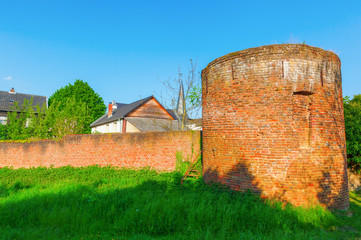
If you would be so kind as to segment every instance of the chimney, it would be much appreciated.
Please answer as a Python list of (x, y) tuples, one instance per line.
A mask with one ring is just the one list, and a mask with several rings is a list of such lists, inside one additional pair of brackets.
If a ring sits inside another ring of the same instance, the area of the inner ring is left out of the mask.
[(112, 101), (113, 108), (114, 110), (117, 109), (117, 105), (115, 100)]
[(11, 89), (10, 89), (9, 93), (15, 94), (15, 89), (13, 88)]
[(113, 104), (110, 103), (108, 106), (108, 118), (112, 116), (113, 110)]

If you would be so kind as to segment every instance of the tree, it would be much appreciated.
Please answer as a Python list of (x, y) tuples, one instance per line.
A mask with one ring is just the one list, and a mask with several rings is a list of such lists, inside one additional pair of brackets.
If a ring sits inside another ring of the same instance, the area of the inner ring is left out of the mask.
[(19, 140), (31, 138), (33, 135), (34, 129), (31, 123), (32, 120), (36, 117), (32, 99), (30, 101), (24, 98), (24, 102), (20, 106), (18, 102), (14, 102), (14, 104), (13, 111), (8, 113), (9, 124), (8, 124), (7, 128), (8, 134), (8, 138), (12, 140)]
[(85, 103), (78, 103), (73, 96), (73, 98), (68, 98), (66, 102), (59, 103), (55, 100), (49, 108), (46, 108), (46, 105), (33, 107), (32, 104), (32, 100), (29, 101), (25, 99), (20, 108), (19, 103), (15, 102), (13, 110), (8, 116), (9, 118), (9, 123), (6, 128), (2, 127), (0, 129), (0, 139), (23, 140), (32, 138), (35, 139), (54, 139), (52, 138), (60, 139), (66, 135), (82, 133), (86, 127), (86, 120), (88, 113)]
[(349, 167), (358, 172), (361, 171), (361, 94), (359, 95), (355, 95), (351, 101), (347, 95), (344, 99), (344, 107), (345, 125), (346, 135), (347, 149), (347, 153), (348, 163)]
[(62, 138), (67, 135), (75, 134), (79, 134), (83, 133), (85, 128), (86, 130), (89, 125), (87, 121), (89, 113), (87, 108), (86, 103), (79, 103), (74, 97), (66, 100), (65, 104), (62, 102), (58, 102), (54, 101), (47, 111), (45, 119), (45, 126), (50, 126), (48, 131), (51, 136), (55, 138)]
[(8, 134), (7, 125), (0, 124), (0, 140), (7, 140), (8, 138)]
[(86, 83), (81, 80), (76, 80), (73, 85), (70, 84), (56, 91), (49, 99), (49, 107), (43, 106), (38, 106), (34, 107), (31, 101), (25, 99), (22, 105), (14, 101), (14, 108), (12, 112), (8, 114), (9, 120), (9, 124), (5, 127), (1, 127), (0, 138), (4, 138), (14, 140), (19, 140), (32, 138), (41, 139), (51, 139), (55, 138), (59, 139), (66, 135), (73, 134), (79, 134), (90, 133), (90, 124), (105, 113), (106, 107), (101, 97)]
[[(177, 77), (173, 79), (169, 78), (168, 80), (161, 82), (165, 87), (166, 92), (166, 96), (163, 96), (160, 92), (160, 98), (163, 105), (167, 108), (177, 111), (181, 118), (182, 128), (186, 123), (188, 115), (191, 118), (198, 118), (200, 115), (202, 106), (200, 73), (197, 69), (197, 61), (195, 62), (190, 58), (190, 66), (188, 70), (187, 74), (184, 75), (179, 68)], [(184, 100), (181, 107), (181, 114), (179, 114), (179, 106), (176, 106), (179, 104), (180, 92), (181, 87), (183, 88)]]
[(94, 121), (100, 117), (105, 114), (106, 106), (102, 98), (85, 82), (81, 80), (77, 79), (73, 84), (69, 84), (56, 91), (48, 100), (49, 108), (56, 102), (56, 109), (52, 110), (56, 112), (59, 111), (59, 112), (63, 111), (66, 105), (69, 104), (69, 100), (71, 101), (75, 100), (74, 107), (78, 104), (85, 104), (85, 107), (88, 114), (85, 116), (84, 123), (84, 128), (78, 133), (91, 133), (90, 124)]

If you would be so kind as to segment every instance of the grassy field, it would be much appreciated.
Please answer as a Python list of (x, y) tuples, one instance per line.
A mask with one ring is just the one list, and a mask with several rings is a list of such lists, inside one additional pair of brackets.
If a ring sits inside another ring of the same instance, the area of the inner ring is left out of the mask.
[(0, 239), (198, 239), (352, 239), (361, 237), (361, 193), (351, 193), (351, 210), (330, 212), (318, 207), (311, 209), (296, 208), (289, 206), (283, 207), (277, 203), (266, 202), (250, 193), (237, 193), (220, 186), (207, 186), (200, 180), (189, 180), (182, 189), (180, 183), (181, 176), (180, 172), (166, 173), (159, 173), (145, 169), (137, 171), (94, 166), (94, 167), (79, 168), (65, 167), (61, 168), (7, 169), (0, 169)]

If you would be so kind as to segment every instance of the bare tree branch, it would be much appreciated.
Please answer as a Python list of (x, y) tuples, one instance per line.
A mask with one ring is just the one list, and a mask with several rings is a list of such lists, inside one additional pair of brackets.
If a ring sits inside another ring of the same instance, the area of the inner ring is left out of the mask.
[(184, 105), (185, 112), (182, 117), (182, 125), (185, 124), (186, 119), (185, 119), (187, 115), (193, 119), (201, 117), (201, 86), (200, 73), (197, 69), (197, 61), (190, 60), (190, 65), (185, 76), (182, 72), (180, 68), (178, 68), (178, 74), (176, 78), (169, 78), (164, 81), (160, 80), (164, 87), (166, 92), (164, 96), (162, 92), (156, 94), (159, 96), (161, 102), (165, 107), (173, 110), (177, 110), (177, 104), (181, 83), (182, 85), (182, 81), (184, 85)]

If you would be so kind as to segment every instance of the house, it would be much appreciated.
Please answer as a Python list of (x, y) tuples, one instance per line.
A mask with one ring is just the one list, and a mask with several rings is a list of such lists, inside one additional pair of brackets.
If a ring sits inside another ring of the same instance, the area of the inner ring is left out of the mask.
[(192, 130), (201, 131), (202, 129), (202, 118), (197, 118), (199, 119), (189, 119), (186, 124), (187, 127)]
[(116, 132), (120, 133), (137, 132), (164, 131), (181, 131), (182, 127), (181, 123), (178, 119), (174, 111), (164, 108), (154, 96), (151, 96), (146, 98), (139, 100), (129, 104), (117, 103), (114, 101), (108, 105), (108, 112), (90, 125), (93, 133), (112, 133)]
[(31, 94), (16, 93), (14, 88), (12, 88), (9, 92), (5, 91), (0, 91), (0, 124), (7, 124), (8, 120), (8, 113), (14, 111), (14, 102), (18, 102), (20, 108), (26, 98), (29, 102), (32, 98), (32, 104), (34, 107), (38, 105), (41, 106), (44, 104), (47, 104), (47, 96), (29, 95)]

